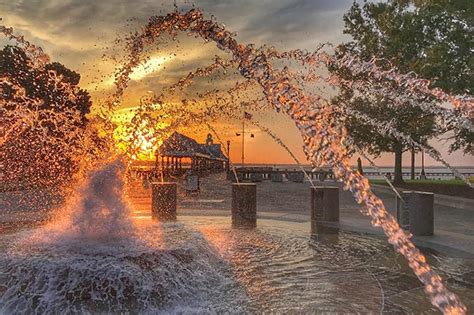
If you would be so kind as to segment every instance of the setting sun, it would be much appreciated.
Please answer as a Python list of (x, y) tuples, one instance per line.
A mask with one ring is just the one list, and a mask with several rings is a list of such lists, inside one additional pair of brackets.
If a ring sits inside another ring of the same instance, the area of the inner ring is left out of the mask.
[(474, 1), (409, 1), (279, 0), (199, 1), (199, 6), (186, 0), (160, 1), (0, 0), (0, 82), (0, 314), (184, 314), (385, 313), (420, 313), (469, 314), (474, 310), (474, 165), (474, 110), (472, 50)]

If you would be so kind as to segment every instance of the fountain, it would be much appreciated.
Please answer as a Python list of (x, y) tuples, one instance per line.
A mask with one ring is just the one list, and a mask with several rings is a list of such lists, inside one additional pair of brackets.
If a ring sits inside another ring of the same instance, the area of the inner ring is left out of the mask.
[[(305, 79), (310, 77), (334, 86), (358, 84), (362, 82), (346, 82), (333, 74), (324, 79), (313, 75), (316, 67), (336, 65), (367, 73), (377, 80), (405, 86), (411, 94), (425, 94), (450, 103), (466, 117), (470, 117), (474, 101), (469, 98), (449, 95), (438, 89), (430, 89), (428, 81), (378, 68), (376, 62), (363, 62), (351, 56), (338, 60), (324, 51), (308, 52), (297, 51), (281, 52), (271, 48), (240, 44), (221, 24), (205, 18), (201, 11), (194, 9), (184, 13), (177, 11), (164, 16), (153, 16), (143, 30), (129, 37), (127, 61), (116, 76), (116, 88), (84, 135), (72, 127), (57, 122), (78, 120), (76, 113), (51, 111), (49, 118), (63, 133), (53, 139), (64, 144), (73, 139), (79, 141), (74, 155), (79, 167), (77, 174), (81, 184), (79, 189), (64, 188), (65, 203), (49, 223), (35, 229), (18, 232), (14, 240), (4, 239), (0, 245), (0, 312), (10, 313), (103, 312), (200, 312), (273, 312), (322, 310), (367, 312), (382, 311), (386, 308), (383, 288), (385, 257), (399, 259), (379, 238), (340, 232), (323, 241), (311, 239), (305, 228), (296, 224), (259, 221), (259, 228), (245, 231), (230, 228), (222, 218), (211, 217), (203, 219), (192, 217), (169, 223), (133, 220), (132, 207), (127, 202), (125, 174), (132, 158), (136, 156), (144, 142), (156, 143), (167, 133), (191, 122), (207, 124), (220, 117), (233, 117), (241, 111), (239, 96), (251, 87), (259, 87), (264, 97), (255, 100), (253, 109), (271, 108), (292, 118), (303, 137), (305, 154), (314, 168), (330, 164), (336, 177), (364, 208), (375, 226), (381, 227), (396, 251), (406, 258), (409, 266), (421, 282), (433, 305), (446, 314), (462, 314), (467, 310), (457, 295), (449, 291), (436, 271), (428, 263), (427, 257), (420, 252), (371, 190), (367, 179), (349, 167), (350, 142), (337, 114), (348, 114), (349, 109), (343, 106), (337, 108), (322, 96), (309, 93), (305, 88)], [(110, 118), (118, 106), (135, 67), (145, 58), (145, 49), (169, 34), (174, 41), (178, 32), (187, 32), (216, 43), (217, 47), (230, 54), (230, 61), (218, 57), (210, 66), (198, 69), (140, 105), (126, 129), (130, 137), (120, 152), (112, 145), (115, 126)], [(208, 100), (206, 106), (197, 106), (198, 99), (183, 100), (176, 108), (165, 106), (168, 97), (191, 85), (194, 78), (208, 76), (219, 69), (235, 69), (246, 79), (225, 92), (211, 91), (201, 94), (199, 98)], [(9, 78), (0, 78), (1, 90), (13, 90), (15, 98), (0, 105), (18, 107), (8, 119), (8, 131), (2, 134), (1, 144), (14, 137), (21, 137), (23, 127), (40, 121), (31, 105), (38, 101), (27, 96), (18, 84)], [(49, 60), (42, 50), (13, 33), (12, 29), (0, 27), (0, 31), (21, 46), (37, 67), (43, 67)], [(274, 60), (294, 59), (309, 66), (310, 74), (302, 75), (272, 64)], [(447, 121), (472, 130), (472, 126), (446, 109), (431, 108), (447, 117)], [(51, 83), (62, 86), (73, 100), (77, 92), (51, 70)], [(109, 144), (97, 152), (92, 149), (99, 129)], [(449, 258), (438, 258), (437, 269), (454, 276), (457, 270), (449, 270)], [(387, 307), (388, 311), (420, 311), (401, 302)], [(445, 162), (436, 150), (408, 139), (415, 146), (421, 146), (436, 159)], [(268, 129), (255, 122), (262, 129), (294, 156), (279, 138)], [(381, 131), (406, 138), (388, 126)], [(351, 111), (376, 127), (379, 122)], [(407, 283), (416, 288), (416, 279), (412, 277)], [(38, 124), (38, 130), (47, 130), (47, 125)], [(423, 299), (416, 295), (412, 301), (418, 303)], [(152, 127), (165, 123), (161, 129)], [(63, 140), (62, 134), (72, 137)], [(347, 276), (353, 280), (347, 285)]]

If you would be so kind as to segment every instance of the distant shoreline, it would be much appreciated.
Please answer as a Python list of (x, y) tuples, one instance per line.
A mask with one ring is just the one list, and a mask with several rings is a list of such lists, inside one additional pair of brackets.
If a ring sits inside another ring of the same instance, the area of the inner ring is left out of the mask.
[[(270, 167), (274, 166), (279, 167), (294, 167), (299, 165), (297, 164), (276, 164), (274, 163), (258, 164), (249, 163), (244, 166), (255, 167), (263, 166)], [(457, 168), (470, 169), (474, 169), (474, 166), (470, 165), (451, 165), (452, 167)], [(444, 166), (435, 166), (425, 165), (425, 169), (448, 169)], [(386, 169), (389, 168), (393, 169), (395, 167), (392, 165), (377, 165), (377, 167)], [(401, 168), (408, 169), (412, 167), (409, 165), (405, 165)], [(368, 165), (363, 166), (364, 170), (366, 167), (367, 169), (374, 168)], [(242, 165), (239, 163), (232, 164), (236, 167), (240, 167)], [(311, 165), (309, 164), (302, 164), (303, 167), (311, 167)], [(421, 166), (415, 166), (415, 169), (421, 169)], [(357, 169), (357, 165), (352, 165), (350, 166)]]
[[(246, 163), (245, 166), (252, 167), (274, 167), (285, 168), (283, 167), (293, 168), (298, 167), (298, 164), (272, 163)], [(450, 165), (457, 169), (474, 169), (474, 165)], [(425, 169), (447, 169), (445, 166), (437, 165), (434, 166), (430, 165), (425, 165)], [(136, 161), (133, 163), (147, 165), (154, 164), (156, 161)], [(376, 166), (382, 169), (394, 169), (394, 165), (378, 165)], [(372, 169), (374, 168), (368, 165), (363, 165), (363, 169)], [(402, 168), (405, 169), (411, 169), (411, 165), (403, 165)], [(309, 168), (312, 166), (309, 164), (302, 164), (303, 167)], [(236, 167), (241, 167), (241, 163), (232, 163)], [(415, 170), (421, 170), (421, 166), (415, 166)], [(351, 165), (352, 168), (357, 168), (357, 165)]]

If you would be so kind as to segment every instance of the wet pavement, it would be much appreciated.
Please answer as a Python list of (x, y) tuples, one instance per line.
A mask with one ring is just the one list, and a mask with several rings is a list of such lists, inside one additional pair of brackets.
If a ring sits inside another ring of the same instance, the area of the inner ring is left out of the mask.
[[(474, 257), (474, 209), (470, 210), (460, 209), (444, 205), (435, 204), (434, 215), (435, 235), (430, 237), (414, 237), (415, 242), (421, 246), (433, 248), (437, 250), (449, 251), (454, 254)], [(257, 183), (257, 213), (260, 218), (275, 218), (303, 222), (310, 222), (310, 183), (276, 182), (264, 181)], [(231, 203), (231, 182), (225, 179), (225, 174), (215, 174), (201, 179), (201, 193), (193, 196), (185, 194), (184, 183), (178, 181), (178, 213), (187, 214), (207, 214), (230, 215)], [(362, 214), (360, 205), (355, 202), (350, 192), (340, 189), (340, 222), (337, 226), (345, 230), (378, 234), (382, 234), (381, 229), (372, 227), (369, 218)], [(144, 188), (143, 182), (135, 181), (133, 185), (133, 192), (132, 202), (138, 210), (147, 212), (151, 207), (151, 192)], [(386, 208), (392, 215), (396, 215), (395, 194), (387, 191), (374, 188), (374, 192), (382, 199)], [(337, 185), (334, 181), (316, 182), (315, 185)]]

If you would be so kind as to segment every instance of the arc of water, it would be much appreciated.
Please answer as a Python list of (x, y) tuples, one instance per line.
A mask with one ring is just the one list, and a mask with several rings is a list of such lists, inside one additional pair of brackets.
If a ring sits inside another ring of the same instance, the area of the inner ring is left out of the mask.
[[(373, 58), (369, 61), (361, 60), (357, 55), (346, 53), (343, 57), (338, 58), (323, 51), (321, 51), (321, 47), (314, 51), (310, 52), (297, 49), (285, 52), (280, 52), (273, 48), (268, 50), (267, 56), (271, 58), (290, 59), (302, 62), (304, 64), (317, 66), (321, 64), (328, 66), (333, 66), (347, 68), (355, 75), (365, 73), (370, 75), (377, 80), (388, 80), (395, 83), (400, 87), (410, 91), (432, 96), (439, 100), (448, 102), (465, 114), (468, 117), (472, 117), (474, 108), (474, 97), (467, 95), (452, 95), (439, 88), (430, 88), (431, 82), (430, 80), (418, 78), (414, 72), (405, 74), (400, 73), (393, 67), (387, 70), (377, 65), (377, 62), (389, 62), (381, 58)], [(332, 82), (336, 84), (343, 79), (335, 75)]]
[(219, 135), (216, 131), (210, 124), (206, 122), (206, 124), (208, 127), (214, 134), (218, 140), (218, 141), (224, 149), (225, 153), (226, 154), (228, 158), (228, 162), (231, 168), (235, 179), (237, 184), (239, 184), (239, 181), (235, 167), (235, 166), (231, 161), (230, 157), (229, 152), (227, 149), (227, 148), (222, 141)]
[(234, 61), (227, 61), (223, 59), (216, 55), (214, 62), (207, 66), (202, 68), (199, 68), (194, 71), (190, 72), (184, 77), (180, 79), (174, 84), (173, 84), (166, 89), (169, 91), (173, 91), (177, 88), (181, 90), (188, 86), (192, 83), (193, 79), (197, 77), (208, 76), (216, 70), (220, 68), (225, 70), (230, 67), (234, 65)]
[(42, 67), (50, 61), (50, 57), (44, 52), (42, 48), (32, 44), (24, 38), (24, 36), (14, 34), (14, 31), (12, 27), (7, 27), (3, 25), (0, 25), (0, 33), (3, 33), (9, 40), (13, 40), (24, 50), (26, 54), (30, 56), (35, 65), (39, 67)]
[[(254, 79), (261, 85), (267, 98), (273, 105), (276, 110), (283, 109), (290, 117), (294, 119), (304, 139), (306, 155), (314, 163), (323, 160), (332, 165), (334, 173), (337, 179), (344, 182), (346, 188), (351, 190), (357, 202), (364, 203), (373, 219), (372, 223), (377, 226), (381, 226), (396, 250), (405, 256), (416, 275), (425, 286), (426, 292), (430, 295), (432, 303), (445, 313), (466, 313), (466, 308), (455, 294), (448, 291), (435, 271), (431, 269), (425, 258), (410, 240), (410, 235), (403, 231), (392, 216), (385, 209), (381, 200), (372, 193), (367, 179), (359, 174), (353, 171), (348, 162), (347, 153), (344, 147), (346, 140), (346, 132), (344, 128), (331, 124), (331, 115), (326, 110), (316, 114), (308, 105), (308, 97), (298, 88), (290, 83), (289, 78), (282, 75), (271, 67), (265, 55), (262, 51), (238, 43), (229, 32), (215, 22), (203, 19), (203, 13), (195, 9), (183, 14), (175, 12), (163, 17), (153, 17), (144, 29), (144, 33), (150, 43), (164, 31), (174, 36), (177, 31), (192, 31), (207, 40), (215, 41), (219, 48), (231, 52), (239, 62), (238, 69), (244, 77)], [(143, 40), (140, 38), (132, 43), (131, 47), (138, 46), (138, 53), (143, 49)], [(138, 59), (135, 53), (125, 68), (129, 67)]]
[(360, 112), (356, 110), (350, 109), (346, 106), (340, 108), (341, 110), (348, 114), (353, 116), (376, 129), (379, 133), (386, 135), (391, 135), (400, 140), (405, 141), (411, 146), (419, 148), (425, 151), (431, 157), (437, 161), (441, 163), (458, 177), (462, 179), (466, 185), (474, 189), (474, 186), (466, 176), (458, 171), (457, 168), (452, 167), (449, 163), (444, 160), (439, 152), (431, 146), (427, 144), (423, 144), (415, 141), (410, 137), (401, 132), (397, 131), (390, 122), (383, 122), (379, 121)]
[(388, 70), (384, 70), (376, 63), (381, 59), (374, 58), (370, 61), (366, 62), (353, 55), (348, 54), (339, 59), (333, 58), (332, 62), (340, 66), (349, 68), (354, 74), (368, 73), (376, 79), (389, 80), (396, 83), (400, 87), (405, 88), (409, 91), (417, 92), (435, 97), (441, 101), (445, 101), (450, 103), (462, 112), (468, 117), (472, 117), (474, 108), (474, 97), (466, 95), (456, 96), (451, 95), (438, 88), (430, 88), (431, 83), (429, 80), (417, 78), (415, 73), (401, 74), (393, 68)]
[[(349, 69), (357, 74), (367, 71), (380, 80), (364, 80), (360, 79), (350, 80), (346, 80), (335, 74), (330, 74), (328, 78), (313, 74), (315, 69), (309, 68), (310, 73), (308, 76), (310, 80), (321, 81), (337, 86), (343, 86), (350, 89), (356, 89), (374, 95), (382, 95), (386, 98), (390, 98), (395, 106), (408, 103), (419, 107), (428, 112), (443, 118), (443, 123), (445, 120), (445, 128), (450, 129), (451, 127), (468, 130), (470, 132), (474, 132), (474, 126), (468, 117), (472, 117), (472, 105), (474, 101), (472, 97), (466, 95), (462, 96), (451, 96), (440, 89), (430, 89), (428, 85), (432, 84), (427, 80), (417, 78), (413, 74), (403, 75), (393, 69), (384, 71), (375, 64), (378, 59), (371, 60), (370, 67), (355, 68), (353, 63), (341, 62), (336, 58), (319, 49), (313, 52), (301, 51), (299, 49), (287, 52), (279, 52), (273, 49), (267, 53), (270, 58), (291, 59), (299, 61), (303, 64), (318, 65), (322, 63), (329, 65), (346, 66), (351, 66)], [(433, 97), (439, 101), (451, 103), (458, 112), (445, 108), (434, 103), (423, 102), (413, 102), (416, 93)], [(373, 87), (377, 83), (381, 83), (380, 79), (385, 79), (398, 84), (407, 94), (404, 98), (400, 96), (400, 91), (396, 91), (392, 88), (387, 86), (381, 86)], [(365, 63), (355, 56), (350, 56), (351, 60), (356, 60), (359, 65)], [(467, 116), (459, 115), (459, 111)], [(406, 86), (412, 87), (406, 90)]]
[(413, 95), (407, 94), (403, 91), (396, 91), (393, 89), (386, 86), (375, 86), (375, 82), (371, 81), (367, 82), (363, 80), (348, 81), (343, 79), (336, 75), (332, 75), (326, 79), (326, 82), (339, 85), (349, 89), (355, 89), (366, 95), (374, 95), (383, 96), (384, 99), (389, 99), (388, 104), (395, 107), (407, 104), (418, 107), (428, 113), (430, 113), (442, 118), (446, 128), (448, 129), (452, 126), (459, 129), (464, 129), (470, 132), (474, 132), (474, 127), (469, 119), (459, 115), (451, 109), (445, 108), (437, 104), (437, 102), (428, 102), (424, 100), (420, 101), (414, 101)]
[(399, 199), (400, 200), (404, 203), (405, 203), (405, 201), (402, 197), (398, 191), (393, 185), (389, 179), (384, 175), (383, 174), (382, 170), (376, 165), (374, 161), (367, 156), (362, 150), (359, 150), (359, 154), (361, 154), (377, 172), (384, 180), (392, 190)]

